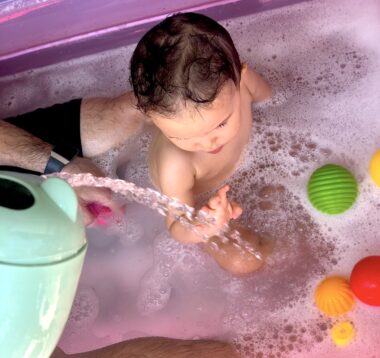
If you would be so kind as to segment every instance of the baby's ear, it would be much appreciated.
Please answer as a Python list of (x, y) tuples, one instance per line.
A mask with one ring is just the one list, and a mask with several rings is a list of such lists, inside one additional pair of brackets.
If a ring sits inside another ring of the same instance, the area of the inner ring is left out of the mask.
[(241, 67), (240, 78), (240, 88), (242, 88), (241, 86), (245, 83), (246, 83), (247, 72), (248, 70), (248, 65), (246, 63), (242, 63)]
[(249, 68), (248, 67), (247, 63), (243, 62), (242, 64), (241, 62), (241, 70), (240, 72), (242, 76), (244, 72), (247, 72), (245, 71)]
[(145, 114), (144, 115), (144, 123), (147, 124), (153, 124), (153, 120), (148, 116)]
[(242, 63), (241, 68), (240, 76), (241, 78), (241, 83), (245, 82), (247, 78), (250, 66), (246, 63)]

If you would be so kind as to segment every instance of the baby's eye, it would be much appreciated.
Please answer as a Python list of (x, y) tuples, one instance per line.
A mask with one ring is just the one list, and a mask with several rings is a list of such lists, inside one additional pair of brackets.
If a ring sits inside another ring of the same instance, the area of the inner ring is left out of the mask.
[(218, 128), (220, 128), (224, 127), (227, 123), (229, 121), (226, 120), (224, 121), (218, 125)]

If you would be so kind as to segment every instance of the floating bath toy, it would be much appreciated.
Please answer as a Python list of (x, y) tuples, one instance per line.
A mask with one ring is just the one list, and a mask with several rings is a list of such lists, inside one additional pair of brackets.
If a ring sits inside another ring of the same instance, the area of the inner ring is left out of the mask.
[(358, 190), (357, 181), (350, 171), (341, 166), (333, 164), (327, 164), (316, 170), (311, 176), (309, 180), (307, 189), (309, 199), (313, 206), (320, 211), (327, 214), (338, 214), (342, 213), (350, 208), (357, 198)]
[(351, 310), (354, 303), (354, 296), (351, 289), (348, 281), (341, 277), (333, 276), (325, 279), (319, 284), (315, 292), (315, 300), (316, 304), (320, 311), (329, 316), (337, 316), (345, 313)]
[(359, 300), (369, 305), (376, 306), (380, 306), (380, 256), (368, 256), (359, 261), (354, 267), (351, 274), (350, 282), (352, 290)]
[(370, 176), (377, 186), (380, 186), (380, 150), (376, 151), (371, 160), (370, 165)]
[(356, 331), (351, 322), (346, 321), (344, 322), (339, 322), (334, 325), (331, 330), (330, 334), (332, 339), (336, 345), (342, 347), (347, 345), (351, 343), (355, 336)]

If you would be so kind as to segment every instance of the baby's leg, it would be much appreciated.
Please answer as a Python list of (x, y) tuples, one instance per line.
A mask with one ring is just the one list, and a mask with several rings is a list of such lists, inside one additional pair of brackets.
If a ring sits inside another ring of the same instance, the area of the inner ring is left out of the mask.
[[(247, 274), (255, 271), (262, 267), (265, 262), (266, 257), (273, 251), (273, 240), (264, 240), (255, 234), (246, 229), (240, 228), (238, 230), (243, 240), (249, 243), (257, 252), (261, 254), (262, 259), (259, 259), (244, 249), (235, 247), (231, 241), (227, 243), (222, 243), (220, 239), (216, 237), (211, 239), (208, 244), (204, 244), (205, 249), (217, 262), (225, 270), (233, 274)], [(216, 250), (215, 248), (216, 243), (220, 249)]]

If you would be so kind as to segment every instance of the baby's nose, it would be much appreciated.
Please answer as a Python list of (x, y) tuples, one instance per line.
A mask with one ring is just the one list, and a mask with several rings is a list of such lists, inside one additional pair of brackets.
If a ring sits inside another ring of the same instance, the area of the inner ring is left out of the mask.
[(220, 143), (218, 142), (220, 142), (218, 137), (213, 137), (211, 141), (212, 146), (214, 146), (214, 147)]
[(218, 140), (219, 139), (215, 137), (213, 138), (212, 138), (206, 141), (206, 143), (204, 143), (204, 146), (206, 150), (212, 150), (216, 148), (217, 146)]

